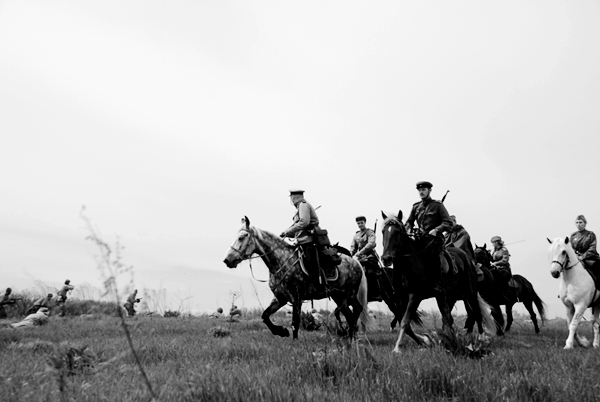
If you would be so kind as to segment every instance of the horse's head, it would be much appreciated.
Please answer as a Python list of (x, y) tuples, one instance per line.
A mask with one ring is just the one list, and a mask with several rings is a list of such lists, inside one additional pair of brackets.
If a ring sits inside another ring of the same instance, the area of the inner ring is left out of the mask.
[(403, 240), (406, 235), (406, 230), (402, 222), (402, 211), (399, 211), (397, 216), (391, 215), (386, 215), (382, 210), (382, 215), (384, 222), (382, 231), (383, 237), (383, 248), (382, 261), (385, 267), (389, 267), (392, 263), (395, 255), (402, 245)]
[(235, 268), (242, 261), (249, 258), (256, 251), (256, 242), (255, 242), (253, 229), (250, 227), (250, 223), (248, 218), (245, 215), (242, 219), (242, 227), (239, 231), (237, 236), (232, 245), (231, 245), (223, 262), (230, 268)]
[(486, 267), (490, 267), (491, 263), (491, 255), (485, 244), (482, 246), (477, 246), (477, 244), (475, 244), (474, 254), (476, 262), (481, 264)]
[(563, 270), (567, 270), (573, 267), (568, 267), (570, 260), (569, 255), (576, 257), (570, 242), (569, 237), (563, 238), (557, 238), (552, 241), (547, 239), (550, 244), (549, 254), (549, 258), (551, 262), (550, 273), (554, 278), (558, 278)]

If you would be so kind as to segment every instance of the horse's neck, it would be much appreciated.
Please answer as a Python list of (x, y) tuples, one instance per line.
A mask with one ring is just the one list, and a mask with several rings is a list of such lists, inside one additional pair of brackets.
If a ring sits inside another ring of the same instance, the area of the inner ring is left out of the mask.
[(261, 230), (260, 234), (256, 236), (257, 245), (262, 249), (259, 252), (261, 258), (271, 273), (276, 272), (282, 264), (292, 256), (294, 250), (290, 247), (281, 239), (272, 233), (262, 230)]
[(565, 264), (565, 268), (570, 267), (569, 269), (563, 269), (561, 276), (565, 286), (568, 285), (574, 286), (575, 288), (579, 288), (581, 286), (585, 288), (589, 285), (591, 280), (593, 284), (593, 279), (584, 267), (582, 262), (578, 258), (575, 252), (571, 247), (567, 247), (566, 250), (568, 258), (567, 264)]

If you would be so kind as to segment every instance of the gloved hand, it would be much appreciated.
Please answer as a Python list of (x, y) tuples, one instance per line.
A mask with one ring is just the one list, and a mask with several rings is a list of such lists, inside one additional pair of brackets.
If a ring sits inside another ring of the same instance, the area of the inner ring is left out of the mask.
[(282, 238), (286, 237), (285, 232), (282, 232), (280, 235), (281, 239)]

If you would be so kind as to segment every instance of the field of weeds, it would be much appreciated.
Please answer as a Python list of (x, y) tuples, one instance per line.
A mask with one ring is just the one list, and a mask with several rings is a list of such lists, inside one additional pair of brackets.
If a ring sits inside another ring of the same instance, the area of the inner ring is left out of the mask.
[[(317, 331), (301, 331), (299, 341), (272, 336), (258, 318), (246, 318), (238, 322), (202, 317), (171, 318), (140, 316), (127, 321), (139, 357), (158, 401), (357, 401), (383, 400), (404, 401), (591, 401), (600, 398), (600, 386), (594, 379), (600, 369), (600, 352), (592, 349), (562, 350), (567, 332), (564, 320), (549, 321), (536, 337), (530, 322), (518, 318), (511, 333), (504, 337), (492, 339), (490, 343), (469, 345), (460, 335), (457, 342), (463, 346), (452, 353), (441, 345), (422, 349), (407, 341), (400, 355), (391, 353), (397, 334), (388, 333), (389, 317), (378, 317), (381, 330), (361, 336), (353, 344), (339, 339), (329, 325)], [(48, 326), (19, 330), (0, 328), (0, 401), (147, 401), (152, 399), (129, 350), (119, 318), (103, 315), (79, 317), (52, 317)], [(423, 331), (435, 331), (436, 315), (427, 315)], [(585, 321), (581, 329), (589, 340), (593, 334), (590, 323)], [(289, 324), (289, 320), (280, 314), (275, 320)]]

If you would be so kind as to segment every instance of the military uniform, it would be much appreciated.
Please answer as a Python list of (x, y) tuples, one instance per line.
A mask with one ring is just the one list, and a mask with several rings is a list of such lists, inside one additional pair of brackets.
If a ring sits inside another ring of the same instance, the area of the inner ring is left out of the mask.
[(140, 299), (137, 298), (137, 290), (136, 290), (128, 297), (126, 302), (124, 305), (125, 309), (127, 310), (128, 316), (134, 316), (136, 312), (134, 306), (135, 308), (135, 303), (139, 303)]
[[(357, 231), (353, 238), (350, 249), (351, 255), (359, 261), (364, 268), (368, 283), (368, 293), (369, 301), (381, 301), (379, 285), (377, 276), (380, 272), (379, 261), (375, 251), (376, 243), (376, 238), (375, 233), (372, 229), (364, 228), (366, 229)], [(356, 218), (358, 223), (358, 219), (363, 217)]]
[(464, 227), (461, 225), (456, 224), (447, 232), (445, 242), (445, 246), (449, 246), (452, 245), (464, 251), (475, 261), (474, 251), (470, 240), (470, 236)]
[(303, 199), (296, 205), (297, 211), (293, 218), (293, 224), (281, 234), (286, 237), (297, 237), (300, 243), (305, 238), (310, 237), (310, 241), (312, 242), (312, 236), (309, 231), (319, 226), (319, 220), (315, 210), (310, 203)]
[(7, 318), (7, 314), (5, 308), (6, 305), (10, 305), (15, 303), (15, 300), (10, 297), (11, 293), (12, 292), (8, 291), (4, 294), (0, 295), (0, 319), (2, 319)]
[(352, 255), (357, 257), (360, 262), (365, 261), (370, 257), (374, 257), (374, 252), (376, 244), (375, 232), (368, 228), (363, 231), (357, 231), (353, 238), (350, 251)]
[(406, 226), (408, 230), (411, 230), (416, 220), (416, 222), (422, 233), (427, 234), (433, 229), (437, 229), (437, 236), (441, 237), (443, 232), (449, 230), (452, 226), (452, 222), (448, 213), (444, 205), (440, 201), (429, 198), (418, 202), (413, 205), (410, 215), (406, 222)]
[(63, 317), (66, 313), (66, 305), (67, 295), (68, 291), (73, 290), (74, 286), (70, 285), (70, 281), (66, 281), (62, 288), (57, 293), (57, 306), (59, 306), (59, 316)]
[[(426, 261), (426, 275), (433, 283), (434, 289), (439, 292), (442, 288), (440, 286), (442, 279), (442, 264), (441, 259), (446, 258), (451, 266), (452, 258), (448, 255), (444, 257), (446, 253), (444, 247), (443, 232), (450, 230), (453, 224), (449, 214), (445, 207), (441, 201), (433, 200), (429, 195), (427, 197), (414, 204), (405, 225), (408, 231), (412, 231), (413, 225), (416, 222), (423, 237), (417, 241), (421, 243), (421, 247), (427, 248), (424, 257)], [(431, 189), (432, 183), (426, 182), (417, 182), (416, 189), (427, 188)], [(434, 229), (437, 231), (435, 237), (431, 237), (428, 233)]]
[(499, 236), (495, 236), (491, 238), (492, 243), (499, 241), (500, 247), (495, 247), (494, 251), (491, 254), (492, 264), (492, 269), (497, 269), (497, 274), (501, 277), (501, 282), (500, 284), (503, 288), (504, 293), (509, 290), (509, 282), (512, 277), (512, 274), (509, 261), (510, 255), (508, 249), (504, 246), (502, 241)]
[(589, 268), (593, 270), (596, 275), (600, 275), (600, 257), (596, 249), (597, 242), (595, 234), (591, 231), (583, 229), (583, 230), (575, 232), (570, 237), (573, 249), (577, 254), (582, 262)]
[(303, 259), (304, 265), (308, 272), (314, 285), (320, 283), (319, 260), (316, 247), (313, 243), (314, 241), (312, 230), (319, 229), (319, 220), (315, 210), (303, 197), (304, 190), (290, 190), (290, 197), (299, 197), (294, 205), (297, 211), (293, 218), (293, 224), (281, 233), (281, 237), (296, 237), (303, 252)]

